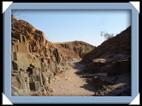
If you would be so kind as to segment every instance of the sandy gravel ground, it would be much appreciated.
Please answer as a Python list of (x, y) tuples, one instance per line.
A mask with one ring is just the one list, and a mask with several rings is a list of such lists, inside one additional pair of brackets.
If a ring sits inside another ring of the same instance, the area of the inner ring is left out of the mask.
[(102, 95), (116, 95), (120, 93), (126, 89), (128, 87), (122, 87), (129, 83), (129, 78), (125, 77), (129, 75), (122, 75), (124, 74), (118, 76), (116, 84), (108, 85), (103, 85), (103, 87), (98, 89), (97, 84), (95, 86), (95, 83), (90, 79), (83, 78), (76, 74), (76, 72), (82, 70), (83, 68), (82, 64), (77, 65), (77, 68), (73, 68), (74, 66), (74, 62), (70, 65), (72, 66), (66, 66), (66, 70), (62, 73), (56, 76), (55, 77), (52, 81), (50, 85), (50, 89), (51, 87), (53, 91), (52, 91), (51, 95), (56, 96), (92, 96), (97, 95), (95, 96)]
[(86, 83), (86, 79), (80, 77), (79, 75), (75, 74), (76, 70), (77, 72), (78, 70), (71, 67), (69, 67), (69, 69), (65, 71), (66, 72), (60, 74), (55, 77), (51, 83), (51, 88), (53, 88), (53, 90), (52, 95), (55, 96), (89, 96), (94, 95), (94, 92), (88, 90), (84, 88), (84, 86), (87, 82)]

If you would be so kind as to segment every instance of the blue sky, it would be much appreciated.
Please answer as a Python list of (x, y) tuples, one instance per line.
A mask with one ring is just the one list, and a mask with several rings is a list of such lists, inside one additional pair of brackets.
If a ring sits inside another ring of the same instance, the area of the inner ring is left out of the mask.
[(99, 10), (93, 11), (62, 11), (57, 10), (47, 11), (22, 11), (17, 10), (19, 11), (13, 11), (13, 14), (19, 19), (25, 20), (31, 24), (36, 28), (44, 32), (46, 36), (47, 39), (52, 42), (59, 42), (72, 41), (77, 40), (84, 41), (93, 45), (96, 46), (100, 45), (105, 39), (101, 36), (100, 35), (101, 32), (113, 33), (114, 34), (119, 33), (124, 30), (131, 24), (130, 17), (130, 12), (126, 10), (127, 11), (121, 10), (114, 11), (116, 10), (106, 11)]

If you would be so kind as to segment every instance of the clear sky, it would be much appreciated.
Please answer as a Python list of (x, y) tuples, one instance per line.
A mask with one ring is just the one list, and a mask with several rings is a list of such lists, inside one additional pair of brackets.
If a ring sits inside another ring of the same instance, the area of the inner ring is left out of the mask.
[(97, 46), (99, 45), (105, 40), (104, 37), (100, 36), (101, 32), (113, 33), (114, 34), (119, 33), (124, 30), (131, 24), (130, 13), (129, 11), (119, 10), (120, 11), (112, 10), (108, 11), (103, 10), (89, 11), (65, 11), (61, 10), (43, 11), (22, 11), (17, 10), (19, 11), (13, 11), (13, 14), (19, 19), (25, 20), (31, 24), (36, 28), (44, 32), (46, 36), (47, 39), (52, 42), (57, 42), (72, 41), (76, 40), (83, 41), (87, 42), (95, 46)]

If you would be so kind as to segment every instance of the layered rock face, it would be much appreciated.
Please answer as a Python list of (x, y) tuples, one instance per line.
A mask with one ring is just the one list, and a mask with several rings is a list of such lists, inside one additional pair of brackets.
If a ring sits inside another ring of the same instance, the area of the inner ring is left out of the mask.
[(67, 70), (65, 66), (68, 65), (68, 62), (73, 60), (82, 58), (85, 54), (91, 51), (94, 47), (86, 43), (79, 41), (70, 42), (62, 43), (52, 43), (46, 40), (42, 31), (38, 30), (31, 25), (25, 21), (21, 20), (17, 20), (13, 15), (12, 18), (12, 33), (11, 31), (12, 39), (12, 89), (12, 95), (50, 95), (50, 92), (52, 92), (52, 90), (50, 87), (50, 82), (55, 75), (62, 72), (62, 71)]

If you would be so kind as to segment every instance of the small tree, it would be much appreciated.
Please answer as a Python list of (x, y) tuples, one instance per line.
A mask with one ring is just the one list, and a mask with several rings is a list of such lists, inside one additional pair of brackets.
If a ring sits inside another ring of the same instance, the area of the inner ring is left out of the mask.
[(105, 37), (106, 40), (110, 39), (110, 38), (114, 37), (114, 34), (107, 33), (105, 32), (101, 32), (101, 36)]

